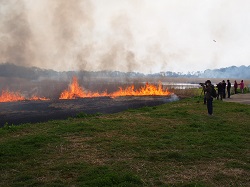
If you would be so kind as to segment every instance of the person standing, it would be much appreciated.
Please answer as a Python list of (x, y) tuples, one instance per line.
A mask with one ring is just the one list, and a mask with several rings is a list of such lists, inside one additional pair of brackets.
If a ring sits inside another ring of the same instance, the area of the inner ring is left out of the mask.
[(230, 80), (227, 80), (227, 88), (228, 98), (230, 98), (231, 90), (231, 85)]
[(206, 81), (206, 85), (207, 86), (203, 85), (203, 90), (204, 90), (206, 94), (205, 93), (207, 104), (208, 115), (212, 115), (213, 113), (213, 104), (212, 89), (213, 91), (212, 85), (210, 80), (208, 80)]
[(238, 86), (236, 79), (234, 82), (234, 93), (237, 94), (237, 90)]
[(222, 86), (223, 96), (224, 99), (226, 96), (226, 84), (224, 79), (222, 82)]
[(242, 79), (241, 82), (239, 85), (240, 85), (241, 93), (245, 92), (244, 91), (244, 83)]
[(222, 100), (223, 96), (223, 91), (222, 84), (220, 81), (217, 85), (218, 92), (217, 96), (217, 100), (220, 100), (218, 99)]

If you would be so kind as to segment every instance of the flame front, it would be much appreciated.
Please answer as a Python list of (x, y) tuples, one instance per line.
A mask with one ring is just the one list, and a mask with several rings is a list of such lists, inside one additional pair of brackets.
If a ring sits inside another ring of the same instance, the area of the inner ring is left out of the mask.
[(81, 87), (80, 86), (76, 77), (73, 77), (72, 82), (69, 87), (68, 90), (64, 90), (61, 94), (59, 98), (60, 99), (74, 99), (78, 98), (95, 97), (101, 97), (108, 96), (107, 92), (100, 93), (98, 92), (87, 92)]
[(39, 97), (34, 95), (29, 99), (27, 100), (36, 100), (34, 101), (40, 100), (45, 101), (46, 100), (50, 100), (50, 99), (43, 97)]
[[(152, 84), (146, 83), (145, 86), (141, 86), (139, 89), (135, 89), (134, 85), (129, 86), (124, 89), (120, 86), (118, 91), (111, 93), (108, 94), (107, 91), (101, 93), (97, 92), (86, 91), (80, 86), (76, 77), (72, 77), (72, 83), (70, 84), (68, 89), (63, 91), (60, 95), (59, 99), (74, 99), (81, 98), (102, 97), (110, 97), (133, 96), (167, 96), (171, 94), (168, 90), (163, 90), (163, 87), (161, 83), (160, 83), (156, 86)], [(28, 100), (50, 100), (47, 98), (43, 97), (39, 97), (34, 95), (30, 98), (26, 98), (19, 92), (14, 92), (3, 90), (1, 95), (0, 96), (0, 102), (10, 102)]]
[(122, 87), (119, 88), (120, 90), (111, 94), (112, 97), (127, 96), (159, 96), (170, 95), (171, 93), (167, 90), (163, 90), (161, 82), (160, 84), (159, 82), (158, 87), (154, 85), (147, 83), (145, 84), (147, 85), (140, 87), (140, 88), (136, 90), (134, 86), (134, 85), (128, 87), (124, 89), (120, 88)]
[(86, 92), (79, 84), (76, 77), (73, 77), (72, 82), (69, 86), (68, 90), (64, 90), (61, 94), (59, 98), (60, 99), (74, 99), (78, 98), (95, 97), (103, 97), (107, 96), (111, 97), (128, 96), (166, 96), (172, 94), (167, 90), (163, 90), (162, 85), (160, 82), (157, 86), (153, 85), (148, 83), (147, 82), (145, 86), (140, 87), (139, 89), (135, 89), (134, 85), (129, 86), (124, 89), (120, 87), (118, 91), (109, 94), (106, 92), (101, 93), (97, 92)]
[(47, 98), (43, 97), (39, 97), (34, 95), (30, 98), (26, 98), (23, 96), (22, 96), (20, 92), (13, 92), (5, 90), (3, 90), (1, 95), (0, 96), (0, 102), (13, 102), (17, 101), (30, 100), (50, 100)]
[(12, 92), (4, 90), (3, 90), (1, 95), (0, 96), (0, 102), (9, 102), (18, 101), (25, 100), (25, 98), (18, 92)]

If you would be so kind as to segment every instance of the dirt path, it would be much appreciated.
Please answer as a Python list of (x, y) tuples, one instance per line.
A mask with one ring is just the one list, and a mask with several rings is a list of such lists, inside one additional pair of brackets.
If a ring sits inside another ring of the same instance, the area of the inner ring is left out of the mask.
[(239, 103), (246, 104), (250, 105), (250, 93), (246, 93), (248, 94), (235, 94), (231, 96), (231, 98), (224, 99), (225, 102), (234, 102)]

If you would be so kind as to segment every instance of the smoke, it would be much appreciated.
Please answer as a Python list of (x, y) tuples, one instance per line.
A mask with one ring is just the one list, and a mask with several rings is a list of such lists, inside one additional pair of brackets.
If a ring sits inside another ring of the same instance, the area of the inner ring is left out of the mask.
[(129, 23), (130, 21), (127, 15), (123, 13), (123, 14), (115, 16), (111, 21), (110, 24), (112, 33), (106, 38), (105, 44), (106, 44), (107, 51), (103, 50), (104, 54), (101, 56), (100, 61), (98, 59), (96, 60), (100, 62), (98, 68), (99, 69), (110, 70), (118, 70), (123, 69), (123, 71), (134, 71), (136, 68), (136, 62), (135, 55), (132, 50), (134, 40)]
[(81, 65), (84, 69), (84, 64), (87, 63), (87, 58), (91, 52), (91, 44), (88, 44), (85, 37), (90, 37), (93, 30), (94, 23), (92, 19), (92, 12), (93, 8), (90, 2), (86, 0), (82, 1), (83, 0), (77, 0), (69, 1), (65, 0), (63, 1), (59, 0), (55, 8), (52, 22), (54, 26), (53, 29), (53, 33), (55, 33), (56, 48), (60, 51), (57, 54), (57, 59), (60, 59), (60, 56), (63, 55), (67, 61), (64, 61), (62, 65), (69, 63), (75, 66)]
[[(71, 1), (63, 0), (58, 0), (52, 1), (46, 0), (42, 1), (20, 0), (0, 0), (1, 7), (0, 11), (1, 17), (0, 23), (1, 27), (0, 38), (1, 45), (0, 58), (0, 62), (9, 62), (25, 66), (36, 66), (44, 68), (51, 68), (57, 70), (69, 70), (76, 69), (86, 63), (86, 59), (90, 53), (92, 44), (88, 40), (93, 28), (94, 24), (91, 17), (93, 8), (90, 2), (86, 0), (75, 0)], [(61, 67), (67, 67), (65, 69)]]
[(187, 2), (180, 0), (173, 1), (169, 0), (158, 0), (153, 2), (149, 0), (71, 0), (0, 0), (0, 63), (8, 62), (25, 66), (33, 66), (60, 71), (82, 70), (93, 71), (107, 70), (128, 72), (133, 71), (145, 73), (152, 73), (164, 71), (177, 71), (181, 72), (194, 71), (200, 71), (234, 65), (249, 65), (248, 60), (250, 56), (248, 51), (250, 35), (250, 28), (247, 24), (250, 20), (250, 15), (247, 8), (249, 4), (247, 0), (232, 1), (234, 0), (213, 0), (207, 1), (191, 0)]
[(28, 65), (29, 60), (34, 58), (33, 48), (32, 43), (33, 38), (29, 23), (27, 19), (27, 11), (25, 6), (22, 1), (14, 0), (9, 1), (7, 0), (1, 0), (0, 3), (1, 7), (0, 16), (0, 26), (1, 30), (0, 35), (0, 44), (1, 48), (0, 53), (1, 61), (4, 62), (9, 61), (14, 62), (18, 64), (24, 65)]
[[(34, 66), (62, 71), (77, 70), (85, 70), (94, 71), (101, 70), (149, 72), (160, 71), (163, 66), (162, 64), (166, 56), (153, 35), (143, 34), (144, 30), (136, 26), (145, 12), (142, 8), (146, 6), (140, 1), (125, 1), (117, 2), (112, 0), (105, 3), (93, 0), (75, 0), (71, 1), (65, 0), (38, 0), (35, 2), (31, 0), (0, 0), (1, 6), (1, 32), (1, 51), (0, 62), (8, 62), (25, 66)], [(136, 16), (137, 12), (142, 14), (137, 21)], [(156, 65), (155, 61), (159, 60), (161, 65)], [(147, 45), (147, 40), (151, 40)]]

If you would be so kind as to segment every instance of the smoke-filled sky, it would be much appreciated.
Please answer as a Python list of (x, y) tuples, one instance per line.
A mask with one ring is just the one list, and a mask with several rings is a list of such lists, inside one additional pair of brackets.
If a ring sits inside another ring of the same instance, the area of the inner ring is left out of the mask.
[(146, 73), (153, 73), (165, 71), (185, 72), (200, 71), (231, 66), (250, 65), (250, 0), (244, 0), (125, 0), (0, 0), (0, 63), (8, 62), (26, 66), (33, 66), (60, 71), (79, 70), (86, 70), (97, 71), (101, 70), (124, 71), (132, 71)]

